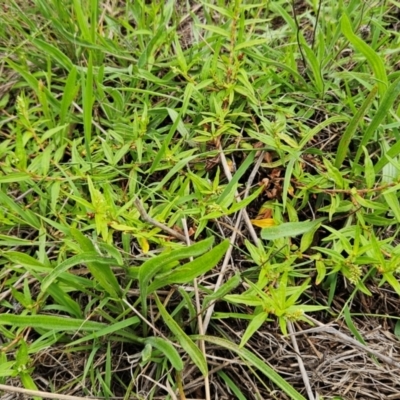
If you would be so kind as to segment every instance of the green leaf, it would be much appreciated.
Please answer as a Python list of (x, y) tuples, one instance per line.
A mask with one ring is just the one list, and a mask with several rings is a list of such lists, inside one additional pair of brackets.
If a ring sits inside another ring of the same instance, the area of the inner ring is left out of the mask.
[(391, 192), (385, 193), (384, 191), (383, 196), (390, 209), (393, 213), (398, 223), (399, 221), (400, 223), (400, 209), (399, 200), (396, 193), (395, 192)]
[(352, 320), (351, 317), (350, 311), (347, 304), (346, 305), (344, 308), (344, 315), (346, 323), (347, 326), (357, 340), (364, 345), (368, 345), (367, 344), (357, 329)]
[(246, 400), (246, 398), (242, 393), (240, 389), (232, 379), (225, 373), (221, 370), (216, 373), (220, 376), (220, 377), (225, 383), (225, 384), (234, 394), (238, 400)]
[(335, 164), (334, 164), (336, 168), (340, 168), (343, 162), (346, 157), (349, 146), (352, 138), (357, 128), (365, 114), (368, 110), (372, 103), (376, 95), (378, 88), (376, 85), (371, 91), (359, 109), (354, 116), (349, 122), (345, 131), (342, 136), (338, 146), (336, 155)]
[(219, 197), (218, 196), (217, 204), (221, 205), (224, 201), (227, 196), (232, 192), (238, 183), (240, 178), (248, 171), (248, 169), (254, 160), (254, 159), (256, 152), (255, 153), (254, 151), (249, 153), (239, 168), (235, 173), (231, 180)]
[[(68, 344), (68, 346), (75, 346), (78, 344), (85, 342), (89, 342), (93, 340), (98, 339), (105, 336), (108, 336), (115, 333), (117, 335), (122, 334), (124, 329), (130, 326), (134, 325), (134, 326), (138, 325), (141, 321), (139, 317), (134, 316), (115, 323), (110, 324), (109, 326), (105, 326), (98, 330), (93, 333), (83, 337)], [(143, 339), (138, 337), (136, 342), (143, 342)]]
[[(376, 131), (383, 120), (388, 114), (394, 102), (398, 97), (400, 93), (400, 76), (387, 90), (387, 92), (385, 88), (385, 93), (381, 101), (378, 109), (375, 115), (369, 125), (363, 136), (354, 161), (354, 165), (356, 165), (363, 151), (363, 146), (367, 146), (372, 136)], [(378, 173), (388, 161), (382, 156), (375, 166), (375, 172)], [(389, 150), (388, 155), (392, 157), (393, 153), (392, 154)]]
[(67, 122), (67, 117), (74, 99), (78, 93), (79, 87), (77, 83), (77, 70), (75, 66), (71, 69), (65, 84), (64, 91), (61, 102), (60, 107), (60, 124)]
[(343, 33), (349, 41), (353, 44), (355, 48), (359, 51), (365, 56), (373, 71), (378, 82), (379, 93), (381, 97), (384, 95), (387, 89), (388, 85), (388, 80), (386, 72), (385, 67), (384, 61), (382, 59), (372, 48), (356, 35), (354, 33), (352, 29), (351, 24), (347, 16), (344, 14), (341, 19), (341, 28)]
[[(87, 262), (87, 266), (89, 270), (100, 286), (102, 286), (111, 296), (115, 298), (119, 298), (121, 291), (119, 284), (112, 270), (110, 265), (112, 260), (106, 259), (100, 262), (98, 260), (93, 262)], [(78, 230), (74, 228), (70, 228), (70, 233), (72, 236), (80, 246), (84, 254), (85, 253), (92, 253), (96, 252), (96, 249), (92, 242), (86, 237)]]
[(196, 335), (191, 337), (195, 340), (203, 340), (234, 352), (252, 367), (256, 368), (281, 389), (293, 400), (307, 400), (298, 392), (278, 374), (263, 360), (258, 357), (250, 351), (244, 348), (240, 348), (237, 344), (229, 340), (205, 335)]
[(181, 356), (171, 343), (161, 338), (155, 337), (149, 337), (145, 339), (145, 343), (148, 344), (162, 352), (168, 359), (173, 367), (178, 371), (183, 371), (184, 365)]
[(13, 200), (0, 190), (0, 203), (1, 203), (9, 209), (7, 210), (14, 212), (19, 215), (22, 220), (27, 224), (40, 231), (41, 226), (40, 222), (36, 216), (31, 210), (22, 208)]
[(323, 222), (324, 218), (322, 218), (312, 221), (294, 222), (284, 223), (280, 225), (262, 229), (261, 233), (261, 237), (266, 240), (275, 240), (280, 238), (297, 236), (303, 234), (312, 230), (317, 226)]
[(242, 337), (239, 347), (243, 347), (253, 335), (268, 319), (268, 313), (264, 312), (260, 312), (260, 313), (254, 316), (253, 317)]
[(32, 43), (36, 46), (44, 52), (42, 53), (49, 55), (55, 60), (66, 70), (69, 71), (73, 68), (73, 64), (71, 60), (60, 50), (47, 42), (44, 41), (40, 39), (32, 39)]
[(210, 248), (214, 241), (214, 237), (211, 237), (200, 242), (187, 247), (171, 251), (170, 253), (162, 254), (151, 259), (142, 264), (139, 270), (138, 278), (139, 282), (140, 294), (143, 315), (147, 315), (147, 299), (150, 280), (166, 265), (182, 259), (199, 256), (204, 253)]
[(12, 173), (5, 175), (0, 175), (0, 183), (12, 183), (26, 181), (30, 179), (31, 179), (31, 177), (28, 173), (22, 172), (15, 172), (17, 173)]
[(28, 254), (15, 251), (10, 251), (2, 253), (4, 254), (2, 255), (14, 263), (30, 268), (28, 267), (37, 267), (46, 269), (50, 269), (50, 267), (40, 262), (36, 259), (28, 255)]
[(61, 263), (55, 268), (43, 279), (41, 287), (41, 291), (45, 292), (50, 285), (63, 273), (74, 266), (80, 264), (84, 264), (95, 263), (102, 267), (112, 264), (117, 262), (111, 258), (107, 258), (100, 256), (97, 252), (93, 251), (91, 252), (86, 252), (73, 256)]
[(211, 32), (216, 33), (218, 36), (223, 37), (229, 38), (229, 31), (226, 30), (222, 28), (216, 26), (210, 25), (196, 24), (196, 27), (207, 30)]
[(165, 323), (171, 331), (175, 336), (177, 340), (182, 347), (187, 353), (194, 363), (205, 377), (208, 373), (207, 363), (203, 354), (193, 341), (190, 338), (182, 329), (166, 310), (165, 308), (158, 298), (158, 296), (155, 296), (156, 303), (159, 311)]
[(106, 326), (102, 323), (90, 321), (86, 319), (77, 319), (64, 317), (45, 315), (24, 315), (0, 314), (0, 325), (10, 325), (14, 327), (41, 329), (61, 331), (98, 331)]
[(224, 241), (203, 255), (188, 263), (177, 267), (173, 270), (156, 277), (153, 282), (149, 287), (146, 294), (149, 294), (162, 287), (172, 284), (186, 283), (207, 272), (216, 266), (225, 253), (229, 246), (229, 240), (224, 240)]

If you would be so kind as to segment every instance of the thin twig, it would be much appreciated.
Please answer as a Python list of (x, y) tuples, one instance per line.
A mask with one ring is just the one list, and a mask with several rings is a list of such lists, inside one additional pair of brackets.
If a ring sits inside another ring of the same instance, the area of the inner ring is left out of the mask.
[[(246, 210), (242, 208), (239, 213), (236, 222), (235, 227), (230, 238), (230, 245), (225, 255), (223, 263), (216, 283), (214, 289), (215, 293), (220, 287), (225, 276), (225, 273), (232, 253), (233, 247), (235, 243), (237, 234), (239, 231), (243, 216), (246, 215), (248, 219), (247, 226), (249, 230), (256, 245), (259, 243), (257, 235), (251, 223), (247, 214)], [(250, 175), (250, 178), (247, 183), (247, 187), (245, 192), (244, 197), (247, 197), (254, 178), (260, 165), (263, 158), (263, 154), (261, 154)], [(215, 301), (208, 305), (208, 309), (203, 321), (204, 331), (205, 335), (213, 313), (215, 304)], [(227, 177), (229, 181), (232, 179), (232, 176), (220, 145), (221, 162), (224, 168)]]
[(303, 53), (302, 46), (300, 42), (300, 28), (299, 23), (297, 19), (297, 15), (296, 13), (294, 0), (292, 0), (292, 4), (293, 18), (295, 22), (296, 28), (296, 37), (299, 50), (302, 60), (304, 68), (308, 67), (307, 66), (306, 60), (304, 55)]
[(291, 339), (292, 345), (295, 351), (301, 374), (308, 396), (309, 400), (315, 400), (308, 377), (307, 371), (306, 371), (301, 355), (300, 357), (300, 352), (294, 333), (293, 335), (294, 331), (293, 325), (291, 321), (288, 321), (288, 329), (291, 335)]
[(162, 333), (161, 331), (160, 331), (149, 321), (139, 312), (125, 299), (123, 299), (123, 301), (139, 318), (146, 324), (156, 333), (163, 338), (168, 340)]
[(393, 365), (398, 368), (400, 368), (400, 362), (398, 362), (392, 358), (384, 355), (374, 350), (363, 344), (343, 333), (332, 327), (323, 324), (308, 315), (307, 317), (309, 320), (318, 325), (318, 327), (309, 329), (302, 331), (298, 332), (290, 333), (291, 336), (319, 332), (323, 332), (330, 333), (337, 337), (342, 341), (347, 342), (356, 347), (376, 357), (382, 361), (388, 364)]
[[(107, 135), (108, 134), (106, 130), (99, 125), (93, 118), (92, 120), (92, 124), (98, 129), (105, 135)], [(83, 114), (83, 110), (76, 102), (72, 102), (73, 106), (81, 113)]]
[(143, 220), (148, 223), (166, 232), (170, 235), (184, 242), (186, 242), (186, 237), (165, 225), (155, 220), (149, 216), (143, 207), (139, 199), (135, 199), (134, 202)]
[[(197, 316), (199, 335), (204, 335), (204, 331), (202, 318), (201, 311), (201, 305), (197, 279), (195, 278), (193, 281), (194, 290)], [(205, 390), (206, 400), (211, 400), (211, 393), (210, 389), (209, 374), (204, 377), (204, 384)], [(182, 218), (182, 224), (186, 238), (187, 245), (190, 245), (190, 241), (188, 229), (186, 219)], [(206, 353), (206, 349), (204, 340), (199, 340), (199, 346), (205, 358), (207, 357)], [(193, 257), (190, 257), (190, 260), (193, 261)]]
[[(245, 209), (243, 209), (243, 217), (245, 221), (248, 230), (255, 244), (258, 245), (259, 241), (258, 237)], [(219, 151), (224, 172), (230, 182), (233, 178), (231, 173), (224, 153), (221, 144), (219, 146)], [(251, 176), (255, 177), (262, 159), (260, 154), (259, 159), (256, 164), (256, 165), (253, 169)], [(245, 197), (247, 195), (252, 182), (248, 180)], [(241, 202), (241, 198), (239, 195), (236, 191), (236, 199)], [(249, 183), (250, 182), (250, 186)]]
[(51, 393), (45, 392), (43, 391), (26, 389), (18, 387), (9, 386), (9, 385), (0, 384), (0, 391), (5, 391), (15, 393), (19, 393), (23, 394), (27, 396), (33, 396), (40, 397), (48, 399), (67, 400), (89, 400), (87, 399), (96, 400), (101, 400), (93, 397), (82, 397)]

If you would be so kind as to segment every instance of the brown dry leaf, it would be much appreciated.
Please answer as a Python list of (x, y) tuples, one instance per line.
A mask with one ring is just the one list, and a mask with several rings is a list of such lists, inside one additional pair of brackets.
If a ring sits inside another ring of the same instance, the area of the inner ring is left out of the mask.
[(266, 206), (263, 206), (261, 207), (256, 219), (268, 219), (272, 218), (272, 209), (270, 206), (264, 207)]

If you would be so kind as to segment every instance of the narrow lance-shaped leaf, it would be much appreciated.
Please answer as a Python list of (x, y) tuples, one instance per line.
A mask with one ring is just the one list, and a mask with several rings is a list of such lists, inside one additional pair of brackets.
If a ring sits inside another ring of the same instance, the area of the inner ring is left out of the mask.
[(156, 303), (159, 311), (165, 323), (171, 331), (175, 336), (177, 340), (182, 347), (188, 354), (194, 363), (205, 377), (208, 373), (207, 363), (203, 354), (193, 341), (190, 338), (182, 329), (166, 310), (165, 308), (158, 298), (158, 296), (155, 296)]
[[(383, 120), (388, 114), (394, 102), (398, 97), (400, 93), (400, 76), (389, 88), (382, 99), (378, 109), (362, 138), (361, 143), (358, 148), (356, 156), (354, 160), (354, 164), (357, 163), (363, 151), (363, 146), (367, 146), (368, 143), (376, 131)], [(375, 166), (375, 173), (379, 172), (387, 162), (386, 158), (382, 156)]]
[(167, 254), (162, 254), (147, 261), (140, 267), (138, 276), (140, 292), (140, 296), (142, 305), (142, 314), (147, 315), (147, 299), (149, 282), (164, 266), (175, 261), (200, 255), (207, 251), (211, 246), (215, 238), (211, 237), (195, 244), (181, 249), (174, 250)]
[(145, 344), (149, 344), (157, 349), (163, 353), (168, 359), (171, 363), (174, 368), (178, 371), (183, 371), (184, 365), (180, 355), (176, 349), (175, 349), (171, 343), (161, 338), (155, 337), (149, 337), (145, 339)]
[(269, 228), (266, 228), (261, 231), (261, 238), (268, 240), (273, 240), (285, 237), (292, 237), (300, 235), (305, 233), (315, 228), (316, 225), (321, 224), (324, 219), (322, 218), (312, 221), (308, 221), (288, 223), (284, 223), (278, 226), (274, 226)]
[(229, 241), (225, 240), (210, 251), (190, 262), (182, 266), (180, 266), (169, 272), (156, 277), (153, 283), (149, 286), (148, 293), (149, 294), (161, 287), (172, 284), (186, 283), (207, 272), (216, 266), (225, 253), (229, 246)]
[[(110, 260), (109, 263), (87, 262), (87, 266), (89, 270), (98, 283), (113, 297), (118, 298), (121, 292), (118, 282), (111, 268), (112, 260)], [(92, 242), (79, 231), (75, 228), (71, 228), (70, 232), (73, 237), (78, 243), (83, 251), (84, 252), (90, 252), (88, 253), (97, 252)]]
[(341, 28), (343, 33), (346, 37), (353, 45), (353, 46), (365, 56), (373, 71), (378, 82), (379, 92), (382, 97), (387, 90), (388, 84), (388, 80), (383, 60), (381, 58), (372, 48), (356, 35), (354, 33), (352, 29), (351, 24), (347, 16), (343, 14), (341, 21)]
[(40, 329), (44, 329), (62, 331), (96, 331), (105, 327), (107, 325), (97, 322), (89, 321), (86, 319), (78, 319), (46, 315), (24, 315), (0, 314), (0, 325), (10, 325), (16, 327), (28, 327)]
[(284, 379), (272, 368), (263, 360), (258, 357), (250, 351), (244, 348), (241, 348), (236, 344), (229, 340), (205, 335), (192, 335), (193, 340), (203, 340), (234, 352), (251, 366), (256, 368), (280, 388), (293, 400), (304, 400), (306, 399)]
[(352, 138), (360, 122), (371, 105), (376, 95), (378, 88), (376, 85), (371, 91), (359, 109), (349, 123), (344, 133), (343, 134), (339, 143), (335, 161), (335, 168), (340, 168), (345, 158)]

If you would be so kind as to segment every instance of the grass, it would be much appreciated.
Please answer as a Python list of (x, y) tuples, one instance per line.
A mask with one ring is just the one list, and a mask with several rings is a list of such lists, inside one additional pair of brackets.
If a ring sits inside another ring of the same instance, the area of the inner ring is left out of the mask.
[[(398, 231), (400, 219), (398, 188), (400, 184), (399, 139), (400, 114), (399, 37), (396, 27), (396, 1), (269, 1), (213, 1), (192, 6), (187, 2), (64, 0), (6, 0), (0, 9), (0, 263), (0, 384), (25, 388), (36, 399), (45, 398), (40, 392), (110, 399), (178, 398), (299, 399), (344, 395), (304, 378), (292, 381), (257, 344), (270, 329), (284, 341), (295, 330), (311, 328), (315, 322), (343, 321), (358, 341), (366, 344), (355, 323), (359, 299), (381, 290), (400, 296)], [(399, 336), (400, 324), (389, 318), (390, 329)]]

